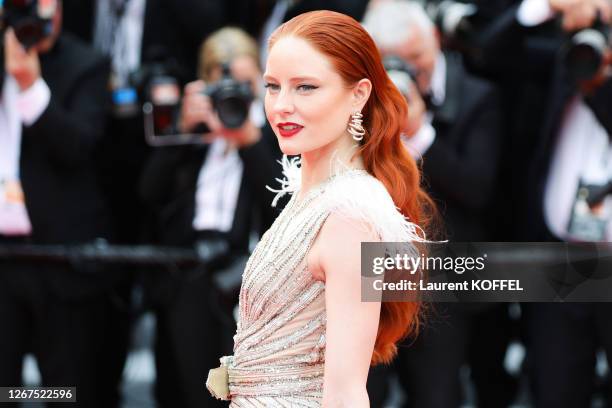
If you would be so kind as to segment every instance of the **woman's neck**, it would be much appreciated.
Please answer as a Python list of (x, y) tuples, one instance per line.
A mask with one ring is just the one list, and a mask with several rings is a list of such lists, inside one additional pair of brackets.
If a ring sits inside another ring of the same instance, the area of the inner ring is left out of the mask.
[(360, 154), (357, 154), (357, 146), (351, 137), (343, 137), (336, 143), (332, 143), (314, 151), (303, 153), (301, 156), (301, 179), (300, 196), (302, 197), (311, 189), (327, 180), (335, 174), (354, 169), (364, 169), (365, 167)]

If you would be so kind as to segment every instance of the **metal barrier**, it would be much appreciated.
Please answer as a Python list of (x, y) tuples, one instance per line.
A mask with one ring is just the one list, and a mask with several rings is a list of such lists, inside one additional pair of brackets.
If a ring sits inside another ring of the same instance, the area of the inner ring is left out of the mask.
[(185, 266), (205, 264), (228, 252), (228, 245), (223, 241), (208, 241), (196, 244), (194, 249), (145, 245), (130, 246), (124, 245), (112, 245), (102, 240), (90, 244), (76, 245), (40, 245), (8, 244), (0, 245), (0, 259), (21, 260), (48, 262), (69, 262), (92, 261), (104, 263), (135, 264), (139, 265), (160, 264), (169, 264)]

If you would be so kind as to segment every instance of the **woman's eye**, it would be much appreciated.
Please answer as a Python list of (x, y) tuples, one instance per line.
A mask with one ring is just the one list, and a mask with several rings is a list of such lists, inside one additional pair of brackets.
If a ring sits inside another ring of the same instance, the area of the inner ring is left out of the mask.
[(281, 88), (278, 85), (270, 83), (265, 83), (264, 86), (267, 90), (268, 89), (275, 91)]
[(312, 85), (303, 84), (298, 86), (298, 90), (303, 91), (310, 91), (316, 89), (317, 89), (317, 87)]

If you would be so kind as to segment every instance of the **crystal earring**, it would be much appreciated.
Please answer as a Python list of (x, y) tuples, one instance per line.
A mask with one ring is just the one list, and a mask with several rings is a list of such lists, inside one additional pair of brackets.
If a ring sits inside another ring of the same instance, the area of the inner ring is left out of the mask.
[(358, 142), (362, 140), (366, 132), (362, 125), (363, 119), (362, 121), (363, 116), (360, 111), (356, 111), (351, 115), (351, 119), (349, 122), (347, 130), (352, 136), (354, 140)]

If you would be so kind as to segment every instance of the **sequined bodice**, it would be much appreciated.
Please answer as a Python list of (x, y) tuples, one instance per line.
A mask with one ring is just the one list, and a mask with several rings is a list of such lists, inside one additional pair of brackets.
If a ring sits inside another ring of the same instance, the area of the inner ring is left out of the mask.
[[(239, 302), (239, 319), (234, 348), (234, 361), (230, 371), (230, 391), (232, 395), (289, 398), (293, 396), (308, 400), (315, 406), (319, 406), (318, 400), (322, 397), (326, 318), (324, 293), (325, 287), (323, 282), (315, 280), (307, 269), (306, 256), (318, 232), (328, 215), (322, 197), (331, 180), (311, 190), (300, 200), (294, 195), (272, 226), (264, 235), (251, 256), (244, 272)], [(353, 176), (358, 176), (362, 172), (354, 172)], [(232, 398), (236, 405), (239, 398)]]
[(325, 284), (313, 278), (307, 267), (306, 256), (324, 222), (332, 211), (364, 219), (377, 230), (379, 237), (391, 240), (404, 240), (417, 235), (413, 227), (397, 210), (385, 187), (376, 179), (363, 170), (351, 170), (338, 175), (310, 190), (298, 200), (295, 188), (292, 198), (268, 231), (263, 236), (248, 262), (244, 271), (239, 301), (239, 318), (232, 364), (228, 367), (231, 407), (321, 407), (326, 339)]

